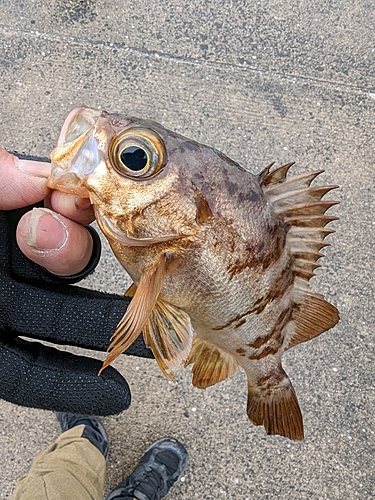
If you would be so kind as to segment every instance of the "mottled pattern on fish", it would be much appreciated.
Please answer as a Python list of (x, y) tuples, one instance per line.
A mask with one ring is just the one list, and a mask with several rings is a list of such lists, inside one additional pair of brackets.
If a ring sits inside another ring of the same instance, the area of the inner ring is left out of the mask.
[(218, 151), (182, 137), (153, 122), (86, 108), (78, 108), (70, 113), (64, 124), (57, 147), (51, 154), (52, 172), (49, 182), (50, 187), (90, 198), (100, 227), (108, 239), (114, 253), (134, 282), (127, 292), (133, 299), (111, 340), (104, 368), (132, 344), (142, 330), (146, 343), (150, 346), (163, 373), (172, 379), (175, 369), (192, 364), (193, 384), (203, 389), (225, 379), (242, 367), (248, 378), (248, 417), (255, 425), (263, 425), (269, 434), (279, 434), (294, 439), (303, 439), (302, 416), (293, 387), (281, 364), (281, 356), (286, 349), (317, 336), (338, 322), (338, 311), (320, 295), (310, 290), (309, 283), (325, 245), (324, 238), (333, 231), (324, 227), (335, 218), (324, 213), (337, 202), (321, 200), (323, 196), (336, 186), (312, 187), (311, 183), (322, 171), (288, 177), (289, 164), (273, 170), (271, 165), (257, 175), (253, 175)]

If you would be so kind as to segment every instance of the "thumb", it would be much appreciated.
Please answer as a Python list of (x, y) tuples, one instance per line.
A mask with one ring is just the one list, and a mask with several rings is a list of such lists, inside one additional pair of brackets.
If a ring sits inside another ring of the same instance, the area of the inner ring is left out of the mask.
[(93, 244), (93, 240), (89, 231), (83, 226), (68, 219), (57, 213), (45, 208), (34, 208), (22, 217), (19, 222), (16, 233), (18, 246), (27, 257), (39, 265), (48, 269), (51, 273), (62, 276), (70, 276), (78, 273), (86, 267), (92, 256)]
[(0, 209), (4, 210), (8, 210), (30, 205), (42, 200), (48, 195), (50, 191), (45, 184), (50, 172), (50, 163), (38, 161), (20, 159), (4, 150), (0, 148)]

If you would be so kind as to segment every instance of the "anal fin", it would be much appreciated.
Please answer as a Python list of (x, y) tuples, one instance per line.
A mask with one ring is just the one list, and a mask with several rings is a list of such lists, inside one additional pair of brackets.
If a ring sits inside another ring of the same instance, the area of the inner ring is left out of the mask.
[(238, 363), (232, 355), (220, 349), (213, 344), (197, 337), (193, 338), (193, 345), (191, 353), (185, 365), (186, 366), (189, 364), (194, 363), (192, 370), (193, 376), (192, 382), (195, 387), (203, 389), (222, 381), (234, 374), (238, 368)]
[(304, 436), (302, 416), (295, 392), (287, 376), (283, 379), (286, 383), (276, 385), (264, 390), (258, 387), (253, 387), (249, 382), (248, 389), (248, 395), (247, 412), (249, 420), (255, 425), (263, 425), (268, 435), (280, 435), (293, 440), (303, 440)]

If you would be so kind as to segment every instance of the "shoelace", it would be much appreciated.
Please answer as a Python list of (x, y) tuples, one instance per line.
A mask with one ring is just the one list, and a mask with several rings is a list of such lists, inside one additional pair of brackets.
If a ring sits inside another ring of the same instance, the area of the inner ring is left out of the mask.
[[(162, 475), (153, 465), (148, 465), (144, 470), (141, 475), (139, 479), (135, 480), (133, 484), (134, 489), (137, 489), (143, 493), (148, 495), (152, 494), (156, 496), (150, 496), (150, 500), (155, 500), (160, 498), (156, 495), (162, 491), (165, 483), (164, 479)], [(160, 465), (158, 466), (165, 467)]]

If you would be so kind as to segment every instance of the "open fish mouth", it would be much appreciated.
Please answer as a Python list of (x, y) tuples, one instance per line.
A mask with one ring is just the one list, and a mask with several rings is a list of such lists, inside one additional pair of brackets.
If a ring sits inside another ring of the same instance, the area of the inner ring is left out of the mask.
[(106, 237), (114, 240), (121, 244), (128, 246), (140, 246), (144, 247), (179, 239), (183, 238), (186, 235), (180, 235), (172, 234), (153, 237), (140, 238), (132, 237), (127, 235), (117, 227), (110, 217), (106, 216), (101, 216), (97, 213), (97, 221), (102, 231)]
[(97, 137), (97, 124), (102, 112), (98, 110), (92, 110), (80, 107), (71, 111), (65, 121), (60, 134), (57, 146), (50, 154), (51, 162), (51, 175), (47, 182), (49, 188), (83, 197), (89, 197), (89, 193), (84, 185), (84, 181), (88, 176), (96, 171), (103, 159), (103, 152), (100, 146), (100, 138)]

